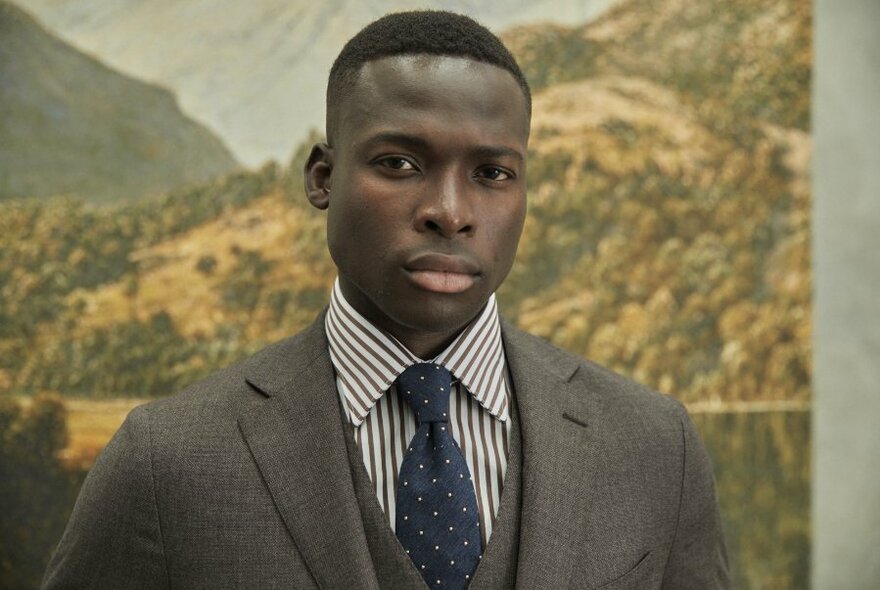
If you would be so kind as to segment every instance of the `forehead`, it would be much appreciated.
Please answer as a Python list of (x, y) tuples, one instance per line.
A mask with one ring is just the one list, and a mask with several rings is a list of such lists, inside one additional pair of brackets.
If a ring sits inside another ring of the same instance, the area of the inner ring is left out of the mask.
[(529, 119), (527, 103), (523, 92), (513, 75), (499, 67), (467, 58), (429, 55), (403, 55), (374, 60), (364, 64), (352, 88), (338, 112), (339, 132), (349, 140), (383, 127), (404, 127), (410, 130), (438, 133), (437, 126), (451, 125), (481, 133), (488, 133), (511, 142), (527, 142)]

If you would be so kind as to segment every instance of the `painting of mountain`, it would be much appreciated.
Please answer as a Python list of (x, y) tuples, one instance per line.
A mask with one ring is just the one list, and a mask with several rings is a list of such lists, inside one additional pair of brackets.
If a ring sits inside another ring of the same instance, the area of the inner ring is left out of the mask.
[[(498, 295), (502, 313), (520, 326), (572, 351), (674, 396), (687, 405), (712, 455), (736, 588), (806, 588), (809, 558), (811, 357), (810, 156), (811, 3), (806, 0), (617, 1), (594, 4), (499, 2), (488, 8), (463, 0), (451, 7), (482, 17), (514, 51), (533, 87), (534, 106), (528, 169), (529, 209), (517, 263)], [(207, 0), (199, 3), (80, 0), (22, 0), (58, 35), (123, 73), (171, 88), (187, 115), (207, 125), (230, 147), (218, 170), (196, 179), (182, 179), (154, 198), (127, 187), (115, 199), (74, 198), (6, 199), (0, 206), (0, 465), (8, 474), (39, 473), (1, 490), (0, 504), (23, 507), (0, 531), (0, 585), (33, 586), (63, 523), (77, 485), (128, 410), (146, 400), (163, 397), (308, 325), (322, 309), (336, 272), (323, 241), (325, 218), (303, 198), (301, 169), (311, 144), (321, 137), (323, 77), (345, 39), (366, 21), (405, 3), (337, 0), (321, 4), (268, 0), (252, 4)], [(71, 156), (72, 147), (33, 123), (33, 146)], [(52, 63), (29, 60), (26, 70), (37, 80), (65, 79)], [(127, 77), (143, 96), (174, 96)], [(156, 124), (155, 135), (173, 139), (176, 127)], [(26, 550), (12, 550), (17, 537), (33, 540)], [(113, 110), (93, 125), (116, 125)], [(248, 166), (237, 171), (230, 153)]]
[(0, 0), (0, 199), (23, 197), (73, 196), (103, 203), (160, 194), (178, 186), (203, 182), (236, 169), (238, 164), (223, 143), (202, 126), (185, 116), (179, 109), (173, 95), (165, 89), (142, 82), (112, 70), (55, 37), (19, 8)]

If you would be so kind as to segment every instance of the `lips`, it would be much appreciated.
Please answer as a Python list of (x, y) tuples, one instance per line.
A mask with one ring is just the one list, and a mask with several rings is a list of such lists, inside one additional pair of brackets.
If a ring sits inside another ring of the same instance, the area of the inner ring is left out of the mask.
[(479, 266), (472, 260), (465, 256), (443, 254), (439, 253), (426, 253), (411, 258), (405, 265), (405, 269), (409, 277), (418, 287), (431, 292), (451, 294), (460, 293), (469, 289), (477, 280), (480, 274)]

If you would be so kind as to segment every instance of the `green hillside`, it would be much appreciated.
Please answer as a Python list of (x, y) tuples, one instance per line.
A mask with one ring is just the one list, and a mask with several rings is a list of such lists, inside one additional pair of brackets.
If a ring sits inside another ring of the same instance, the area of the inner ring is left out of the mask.
[[(199, 353), (207, 354), (212, 367), (242, 354), (246, 342), (198, 343), (181, 337), (167, 313), (159, 309), (142, 321), (136, 310), (140, 279), (165, 260), (138, 257), (144, 252), (247, 205), (283, 183), (276, 166), (268, 166), (259, 172), (234, 174), (205, 185), (168, 194), (160, 198), (129, 205), (99, 208), (73, 199), (8, 201), (0, 206), (0, 389), (31, 391), (48, 389), (68, 393), (126, 392), (132, 394), (169, 392), (194, 376), (188, 373), (174, 377), (177, 363)], [(90, 296), (108, 291), (125, 303), (125, 313), (86, 306)], [(210, 271), (203, 264), (201, 273), (195, 268), (184, 269), (182, 288)], [(84, 319), (106, 316), (106, 326), (81, 325)], [(168, 304), (182, 293), (160, 292)]]
[(123, 76), (51, 35), (27, 14), (8, 2), (0, 0), (0, 199), (65, 195), (103, 203), (162, 193), (186, 184), (198, 184), (234, 170), (238, 166), (226, 147), (206, 129), (183, 115), (169, 91)]

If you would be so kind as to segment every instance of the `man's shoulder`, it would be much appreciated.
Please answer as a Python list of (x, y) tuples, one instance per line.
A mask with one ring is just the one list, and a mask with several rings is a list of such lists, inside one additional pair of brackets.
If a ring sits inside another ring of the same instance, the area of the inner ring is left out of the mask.
[(686, 412), (683, 405), (672, 396), (656, 391), (651, 388), (600, 364), (562, 349), (543, 338), (518, 329), (507, 322), (503, 322), (506, 342), (516, 348), (520, 356), (530, 357), (545, 370), (549, 370), (564, 381), (573, 385), (569, 390), (571, 395), (599, 410), (612, 414), (655, 419), (674, 419), (677, 423)]
[(173, 395), (149, 402), (137, 408), (136, 412), (149, 418), (150, 422), (163, 427), (168, 426), (176, 430), (182, 427), (197, 429), (219, 423), (228, 423), (230, 419), (247, 411), (248, 407), (258, 405), (267, 398), (265, 388), (270, 388), (273, 382), (297, 374), (318, 358), (326, 354), (326, 344), (323, 348), (314, 341), (322, 339), (316, 323), (295, 335), (268, 345), (243, 360), (218, 370)]

